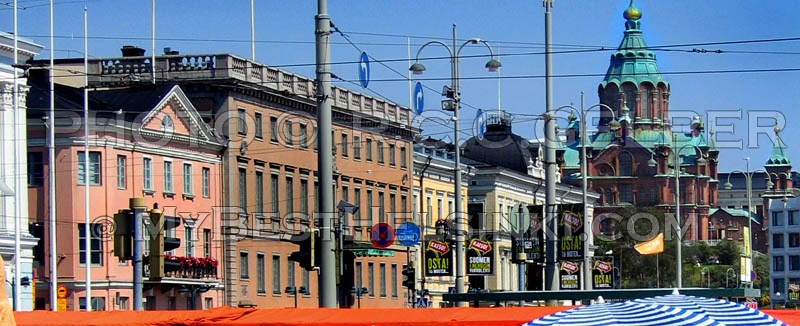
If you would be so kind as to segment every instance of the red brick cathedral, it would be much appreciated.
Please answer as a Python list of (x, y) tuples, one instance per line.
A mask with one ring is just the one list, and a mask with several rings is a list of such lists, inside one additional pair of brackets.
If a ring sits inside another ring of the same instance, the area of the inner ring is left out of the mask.
[[(611, 109), (602, 108), (598, 131), (588, 135), (586, 142), (588, 161), (589, 188), (602, 195), (594, 214), (623, 209), (630, 206), (641, 207), (655, 207), (674, 213), (676, 196), (676, 162), (680, 169), (680, 192), (681, 214), (687, 240), (706, 239), (709, 233), (707, 229), (709, 209), (716, 206), (718, 186), (717, 173), (718, 152), (712, 140), (707, 140), (702, 117), (693, 118), (688, 130), (673, 132), (669, 114), (670, 85), (663, 78), (659, 71), (654, 53), (647, 48), (641, 29), (642, 12), (631, 3), (624, 12), (625, 26), (624, 36), (618, 48), (611, 56), (609, 69), (598, 87), (599, 101)], [(579, 117), (573, 116), (567, 128), (567, 138), (561, 162), (562, 174), (569, 183), (580, 185), (581, 146)]]

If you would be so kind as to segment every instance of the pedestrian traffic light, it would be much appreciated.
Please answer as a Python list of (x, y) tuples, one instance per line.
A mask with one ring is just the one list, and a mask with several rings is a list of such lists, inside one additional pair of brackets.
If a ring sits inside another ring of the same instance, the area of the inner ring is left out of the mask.
[(166, 236), (168, 230), (177, 228), (180, 224), (180, 218), (174, 217), (164, 216), (161, 210), (155, 204), (154, 207), (150, 212), (150, 226), (148, 230), (150, 234), (150, 278), (162, 278), (168, 273), (174, 272), (180, 270), (180, 263), (176, 260), (171, 259), (165, 261), (165, 252), (177, 249), (180, 245), (180, 239)]
[(133, 212), (128, 209), (122, 209), (114, 214), (114, 255), (120, 259), (118, 260), (128, 260), (133, 258)]
[(307, 270), (313, 270), (319, 266), (315, 258), (321, 256), (320, 249), (322, 248), (316, 244), (320, 244), (320, 233), (318, 229), (311, 229), (309, 234), (303, 234), (295, 236), (289, 241), (299, 245), (299, 250), (291, 253), (288, 258), (289, 260), (297, 262), (303, 268)]
[(413, 267), (405, 266), (402, 271), (403, 279), (402, 285), (407, 288), (410, 289), (415, 289), (416, 281), (415, 268)]

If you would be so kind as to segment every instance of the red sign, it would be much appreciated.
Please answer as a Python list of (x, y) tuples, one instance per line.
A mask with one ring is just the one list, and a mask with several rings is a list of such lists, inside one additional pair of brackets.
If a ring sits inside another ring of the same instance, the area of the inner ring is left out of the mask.
[(385, 223), (378, 223), (372, 227), (371, 232), (371, 242), (373, 246), (379, 249), (384, 249), (389, 247), (393, 244), (395, 236), (394, 230), (389, 224)]
[(604, 273), (608, 273), (612, 271), (612, 266), (608, 262), (600, 261), (595, 261), (595, 265), (594, 268)]
[(579, 268), (578, 265), (572, 262), (567, 261), (563, 261), (565, 262), (562, 262), (561, 270), (563, 270), (569, 273), (570, 274), (572, 274), (578, 271)]
[(68, 292), (67, 287), (63, 285), (59, 285), (57, 288), (57, 298), (62, 299), (66, 298), (68, 294)]
[(427, 249), (435, 252), (439, 254), (440, 255), (445, 254), (450, 250), (448, 244), (443, 242), (437, 241), (430, 241)]
[(748, 301), (744, 303), (745, 306), (754, 310), (757, 310), (758, 308), (757, 302), (753, 301)]
[(582, 225), (581, 217), (578, 215), (574, 214), (570, 212), (564, 212), (563, 217), (563, 224), (567, 225), (573, 229), (577, 229), (581, 227)]
[(492, 248), (490, 243), (486, 242), (476, 239), (472, 239), (471, 243), (470, 241), (469, 249), (474, 249), (484, 254), (488, 253), (491, 249)]

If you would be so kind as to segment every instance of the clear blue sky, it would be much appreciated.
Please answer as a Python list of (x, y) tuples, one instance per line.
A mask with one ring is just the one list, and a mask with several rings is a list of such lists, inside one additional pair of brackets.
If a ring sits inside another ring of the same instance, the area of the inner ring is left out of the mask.
[[(544, 37), (542, 1), (368, 1), (342, 0), (329, 2), (329, 12), (333, 22), (361, 48), (377, 59), (407, 59), (406, 37), (358, 35), (358, 32), (421, 36), (412, 38), (412, 57), (421, 44), (435, 37), (450, 42), (452, 23), (458, 24), (458, 38), (479, 37), (490, 41), (497, 52), (504, 54), (541, 52)], [(664, 75), (671, 85), (671, 111), (690, 110), (705, 116), (707, 127), (712, 125), (705, 114), (714, 110), (742, 110), (742, 119), (720, 119), (717, 124), (734, 124), (734, 134), (717, 134), (717, 141), (742, 139), (744, 149), (721, 148), (720, 171), (744, 168), (743, 156), (752, 156), (754, 165), (760, 168), (771, 150), (772, 141), (765, 134), (751, 139), (747, 115), (761, 114), (771, 119), (762, 119), (762, 125), (769, 125), (776, 113), (763, 111), (777, 111), (788, 121), (783, 137), (792, 149), (800, 144), (800, 128), (791, 122), (798, 121), (799, 83), (800, 72), (766, 72), (760, 73), (688, 74)], [(642, 29), (649, 46), (708, 42), (800, 37), (800, 20), (788, 13), (800, 13), (800, 1), (776, 1), (677, 0), (671, 1), (637, 0), (636, 5), (643, 12)], [(204, 0), (182, 1), (158, 0), (156, 17), (157, 53), (167, 46), (185, 53), (230, 53), (250, 57), (249, 0), (216, 1)], [(150, 49), (150, 0), (98, 0), (82, 1), (56, 0), (55, 34), (64, 37), (55, 40), (56, 57), (78, 57), (82, 48), (82, 6), (89, 6), (89, 37), (110, 37), (110, 39), (90, 39), (90, 55), (95, 57), (118, 56), (120, 45), (131, 44)], [(316, 1), (274, 1), (256, 0), (256, 60), (271, 65), (314, 63), (314, 18)], [(598, 1), (556, 0), (553, 10), (554, 44), (616, 48), (624, 30), (622, 11), (628, 6), (628, 0)], [(656, 51), (661, 72), (675, 72), (744, 69), (800, 68), (800, 41), (688, 47), (682, 49), (793, 52), (788, 54), (725, 53), (721, 54)], [(544, 109), (544, 79), (536, 77), (501, 80), (502, 109), (515, 113), (540, 114)], [(554, 55), (554, 74), (605, 74), (611, 51)], [(28, 8), (19, 12), (19, 33), (48, 46), (48, 0), (19, 0), (19, 6)], [(602, 76), (555, 78), (555, 105), (579, 104), (579, 92), (585, 91), (587, 104), (597, 103), (597, 86)], [(382, 96), (404, 105), (408, 104), (408, 82), (378, 80), (402, 78), (382, 65), (373, 62), (369, 94)], [(497, 109), (497, 80), (463, 80), (462, 91), (464, 103), (486, 109)], [(544, 55), (529, 54), (501, 57), (501, 76), (540, 76), (544, 74)], [(358, 51), (340, 36), (334, 35), (332, 51), (332, 62), (357, 61)], [(494, 76), (483, 69), (487, 57), (461, 59), (461, 77)], [(428, 71), (422, 77), (449, 78), (447, 60), (424, 61)], [(343, 79), (357, 80), (356, 64), (333, 65), (334, 72)], [(534, 122), (519, 122), (525, 118), (518, 115), (514, 131), (528, 137), (534, 137)], [(11, 10), (1, 10), (0, 30), (12, 32)], [(424, 133), (441, 137), (444, 127), (425, 122)], [(426, 108), (435, 109), (440, 99), (435, 93), (426, 89)], [(284, 68), (308, 76), (314, 76), (313, 65)], [(442, 56), (447, 53), (441, 48), (431, 47), (424, 50), (422, 57)], [(402, 61), (386, 63), (404, 75), (409, 65)], [(486, 48), (466, 48), (461, 55), (486, 55)], [(423, 83), (436, 90), (448, 82), (436, 80)], [(788, 150), (792, 161), (800, 166), (800, 151)], [(473, 118), (475, 110), (466, 106), (462, 111), (465, 119)], [(557, 45), (554, 50), (575, 49)], [(47, 49), (38, 58), (48, 58)], [(357, 85), (338, 83), (353, 88)], [(191, 41), (163, 40), (171, 38)], [(425, 112), (433, 117), (439, 113)], [(118, 38), (146, 38), (138, 40)]]

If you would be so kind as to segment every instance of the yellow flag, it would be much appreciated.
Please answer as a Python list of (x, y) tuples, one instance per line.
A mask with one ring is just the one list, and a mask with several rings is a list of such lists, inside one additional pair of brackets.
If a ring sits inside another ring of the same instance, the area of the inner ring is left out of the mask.
[(662, 253), (664, 250), (664, 240), (663, 242), (664, 234), (660, 232), (656, 237), (648, 241), (637, 244), (634, 247), (638, 253), (642, 255), (646, 255)]

